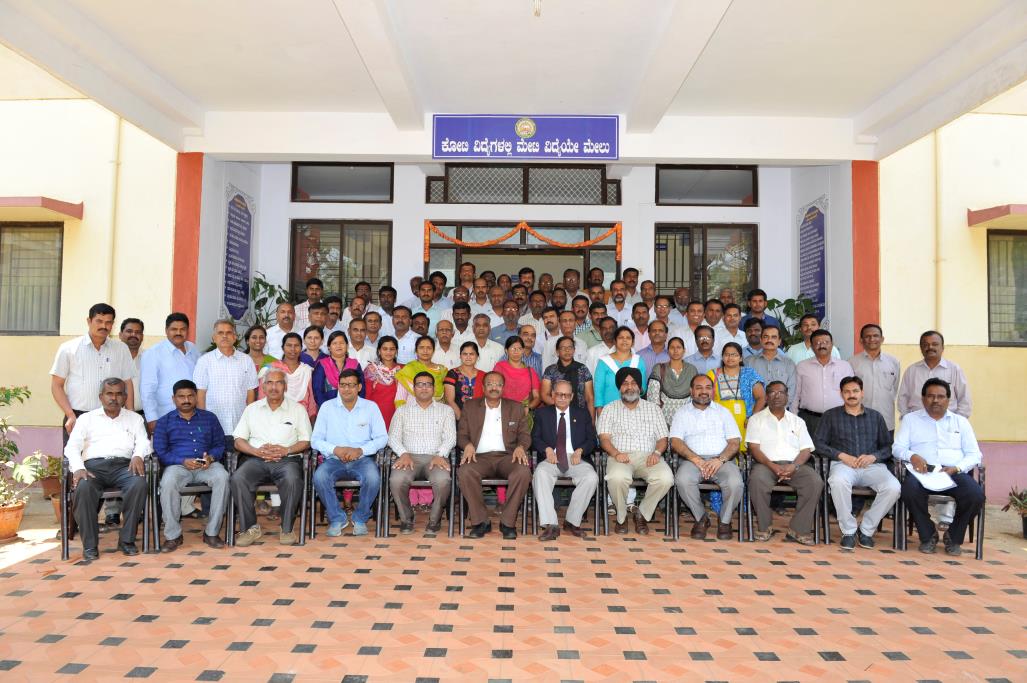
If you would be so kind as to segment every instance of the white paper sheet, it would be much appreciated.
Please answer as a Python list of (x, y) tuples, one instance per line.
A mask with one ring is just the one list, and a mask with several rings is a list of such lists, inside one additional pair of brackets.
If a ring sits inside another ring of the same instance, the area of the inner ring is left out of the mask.
[(929, 490), (938, 492), (947, 490), (956, 487), (955, 483), (949, 474), (943, 471), (933, 471), (925, 473), (916, 472), (911, 463), (907, 463), (906, 467), (908, 471), (916, 477), (924, 488)]

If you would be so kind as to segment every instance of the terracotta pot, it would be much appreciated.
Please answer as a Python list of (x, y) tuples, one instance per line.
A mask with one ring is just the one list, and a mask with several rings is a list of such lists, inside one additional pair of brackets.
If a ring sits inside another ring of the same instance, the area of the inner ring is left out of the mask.
[(57, 494), (51, 495), (50, 494), (49, 499), (53, 506), (56, 521), (59, 526), (61, 519), (61, 497), (59, 491)]
[(60, 494), (60, 477), (47, 477), (40, 479), (42, 486), (43, 494), (44, 498), (50, 498), (53, 496)]
[(0, 507), (0, 541), (16, 536), (24, 514), (25, 502), (21, 501), (15, 505)]

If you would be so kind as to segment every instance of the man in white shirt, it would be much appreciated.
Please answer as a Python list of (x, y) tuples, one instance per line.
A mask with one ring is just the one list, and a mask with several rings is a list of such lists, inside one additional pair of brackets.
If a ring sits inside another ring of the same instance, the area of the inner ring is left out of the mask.
[(133, 361), (134, 369), (132, 377), (132, 384), (134, 392), (134, 404), (137, 413), (143, 409), (143, 403), (140, 396), (141, 378), (141, 365), (142, 357), (141, 346), (144, 336), (144, 324), (139, 318), (125, 318), (120, 326), (119, 340), (123, 342), (128, 348)]
[(442, 309), (440, 320), (448, 320), (453, 321), (453, 310), (456, 305), (462, 302), (466, 304), (470, 298), (468, 289), (461, 285), (456, 286), (458, 287), (454, 287), (447, 299), (447, 306)]
[(696, 375), (690, 380), (691, 402), (675, 412), (670, 431), (672, 451), (686, 461), (679, 465), (675, 478), (676, 489), (695, 519), (690, 536), (696, 540), (705, 540), (710, 524), (698, 487), (701, 482), (712, 481), (720, 487), (722, 498), (721, 510), (718, 522), (717, 539), (730, 540), (732, 536), (731, 519), (741, 500), (743, 485), (741, 472), (733, 461), (739, 450), (741, 437), (738, 427), (729, 411), (718, 403), (713, 402), (713, 382), (707, 375)]
[(306, 300), (300, 303), (295, 306), (295, 322), (301, 334), (303, 330), (310, 325), (309, 316), (309, 309), (310, 305), (321, 301), (324, 287), (323, 282), (317, 278), (311, 278), (306, 281), (305, 290)]
[(411, 362), (416, 358), (415, 346), (418, 335), (410, 329), (411, 321), (411, 310), (404, 306), (397, 306), (393, 311), (392, 319), (398, 347), (397, 362), (404, 364)]
[(367, 324), (365, 320), (355, 319), (349, 322), (348, 330), (349, 354), (357, 359), (361, 369), (365, 368), (368, 363), (376, 358), (376, 347), (368, 343), (366, 339), (367, 331)]
[[(816, 355), (812, 343), (812, 334), (820, 329), (819, 319), (813, 314), (804, 314), (799, 321), (799, 330), (803, 336), (803, 342), (794, 344), (788, 348), (787, 353), (788, 357), (798, 366), (799, 363)], [(837, 349), (832, 347), (832, 357), (840, 359), (840, 354)]]
[[(441, 517), (451, 494), (452, 476), (450, 466), (450, 453), (456, 444), (456, 418), (451, 406), (433, 400), (435, 380), (429, 372), (420, 372), (413, 379), (414, 401), (407, 401), (396, 410), (390, 424), (388, 443), (395, 457), (389, 477), (389, 486), (399, 513), (401, 534), (412, 534), (416, 517), (409, 501), (410, 487), (415, 480), (428, 480), (434, 493), (426, 533), (437, 533), (441, 528)], [(449, 323), (443, 320), (439, 326)]]
[(488, 294), (488, 284), (484, 278), (478, 277), (473, 281), (472, 296), (469, 303), (472, 316), (482, 313), (487, 315), (491, 309), (491, 303)]
[(636, 353), (649, 345), (650, 341), (648, 331), (649, 319), (648, 308), (644, 302), (635, 302), (632, 307), (632, 324), (628, 326), (634, 334), (634, 340), (633, 349)]
[(723, 327), (719, 330), (715, 330), (714, 352), (718, 355), (722, 355), (723, 346), (732, 341), (738, 344), (743, 349), (748, 346), (748, 340), (743, 330), (739, 327), (741, 319), (741, 308), (736, 304), (728, 304), (724, 306)]
[(669, 330), (676, 326), (685, 324), (685, 317), (673, 306), (673, 297), (664, 295), (659, 295), (655, 297), (653, 307), (650, 311), (650, 318), (654, 320), (661, 320), (666, 324)]
[(468, 340), (476, 343), (479, 350), (479, 359), (476, 367), (486, 372), (490, 372), (498, 361), (506, 354), (503, 346), (489, 339), (491, 328), (489, 315), (483, 314), (477, 314), (474, 318), (472, 325), (473, 337)]
[(604, 317), (599, 322), (598, 328), (602, 339), (600, 343), (588, 348), (584, 363), (589, 372), (594, 376), (597, 364), (602, 356), (607, 355), (613, 351), (615, 347), (615, 334), (618, 327), (617, 323), (612, 317)]
[[(368, 306), (368, 300), (359, 295), (354, 296), (349, 305), (343, 313), (340, 322), (340, 329), (344, 330), (348, 329), (349, 323), (355, 319), (363, 319)], [(326, 329), (326, 336), (328, 332)]]
[(688, 303), (685, 309), (685, 324), (672, 327), (669, 334), (669, 338), (678, 337), (686, 344), (686, 354), (689, 355), (696, 352), (695, 333), (698, 327), (703, 324), (704, 316), (704, 305), (698, 301), (693, 301)]
[(436, 327), (436, 335), (437, 341), (432, 359), (432, 362), (443, 365), (449, 369), (457, 368), (460, 364), (460, 351), (459, 346), (453, 342), (454, 336), (454, 332), (453, 323), (448, 320), (440, 320)]
[(556, 343), (561, 336), (567, 336), (574, 340), (575, 345), (574, 360), (584, 363), (587, 358), (588, 348), (582, 340), (574, 337), (574, 330), (576, 326), (575, 314), (571, 311), (565, 310), (559, 314), (558, 322), (560, 334), (549, 337), (545, 343), (542, 354), (542, 363), (543, 371), (557, 361)]
[(535, 327), (536, 331), (536, 339), (539, 340), (539, 345), (536, 351), (540, 351), (544, 342), (544, 333), (545, 327), (543, 321), (543, 312), (546, 307), (545, 295), (538, 291), (530, 293), (528, 299), (528, 312), (521, 316), (518, 320), (519, 325), (529, 324)]
[(914, 472), (907, 472), (902, 484), (902, 500), (912, 516), (920, 539), (920, 552), (930, 554), (935, 552), (938, 540), (937, 531), (928, 511), (928, 497), (932, 492), (923, 485), (914, 474), (925, 474), (930, 471), (947, 473), (956, 485), (941, 492), (955, 500), (956, 511), (952, 522), (944, 535), (944, 545), (947, 554), (958, 557), (962, 552), (961, 547), (969, 521), (977, 514), (985, 499), (984, 490), (968, 472), (981, 465), (982, 455), (973, 430), (966, 418), (947, 409), (953, 393), (947, 382), (937, 377), (926, 380), (921, 390), (923, 409), (905, 415), (900, 423), (893, 447), (893, 456), (908, 463)]
[(544, 350), (546, 342), (552, 338), (561, 336), (559, 325), (559, 313), (554, 307), (548, 306), (542, 312), (543, 329), (536, 338), (535, 351), (540, 353)]
[[(694, 366), (700, 374), (705, 374), (714, 369), (721, 367), (721, 356), (714, 351), (715, 330), (711, 327), (703, 324), (696, 328), (692, 342), (692, 346), (696, 348), (695, 352), (685, 356), (684, 361)], [(688, 341), (684, 340), (687, 355), (689, 347)]]
[(704, 323), (708, 325), (716, 330), (724, 327), (723, 320), (725, 311), (724, 307), (724, 303), (716, 298), (707, 300), (704, 307)]
[(450, 319), (453, 324), (454, 329), (453, 342), (458, 348), (463, 342), (472, 340), (474, 336), (473, 327), (471, 323), (471, 311), (469, 303), (465, 301), (456, 301), (448, 312), (450, 315)]
[(625, 302), (628, 306), (632, 306), (636, 303), (642, 301), (641, 293), (638, 289), (638, 282), (640, 273), (638, 269), (633, 267), (628, 267), (622, 271), (622, 277), (625, 284)]
[(365, 314), (364, 321), (366, 329), (365, 343), (376, 350), (378, 345), (379, 337), (386, 336), (382, 329), (382, 315), (376, 312), (369, 312)]
[(746, 438), (749, 453), (755, 461), (749, 477), (749, 496), (757, 513), (758, 527), (753, 539), (762, 542), (769, 541), (774, 532), (772, 527), (773, 511), (770, 500), (774, 487), (780, 484), (790, 486), (796, 491), (797, 505), (785, 538), (806, 545), (814, 545), (815, 537), (811, 534), (824, 485), (820, 476), (809, 463), (814, 446), (805, 424), (798, 416), (786, 410), (789, 400), (786, 385), (780, 381), (773, 381), (766, 386), (767, 407), (751, 417), (746, 427)]
[(490, 306), (483, 312), (490, 317), (490, 325), (493, 328), (504, 323), (503, 314), (503, 309), (506, 298), (505, 292), (500, 286), (496, 285), (489, 289), (489, 298)]
[(610, 302), (607, 308), (607, 314), (617, 321), (618, 326), (626, 326), (630, 325), (631, 319), (632, 306), (627, 300), (627, 292), (625, 282), (619, 279), (613, 281), (610, 288), (611, 294)]
[(97, 514), (102, 493), (107, 487), (120, 489), (122, 493), (124, 519), (119, 535), (118, 549), (128, 557), (139, 553), (135, 543), (136, 532), (146, 504), (147, 490), (144, 461), (151, 449), (143, 418), (133, 411), (125, 409), (127, 394), (125, 381), (115, 376), (102, 380), (98, 397), (101, 407), (81, 415), (72, 429), (65, 451), (72, 474), (73, 514), (79, 527), (83, 548), (83, 558), (87, 563), (99, 558)]
[(399, 306), (403, 306), (411, 310), (420, 303), (419, 290), (420, 286), (424, 281), (424, 277), (417, 275), (410, 278), (409, 285), (412, 296), (403, 300), (399, 304)]
[(256, 396), (257, 378), (254, 363), (248, 355), (235, 348), (236, 335), (234, 322), (230, 320), (215, 321), (213, 338), (216, 348), (200, 357), (193, 372), (193, 380), (197, 387), (197, 407), (213, 412), (217, 416), (225, 435), (232, 434), (247, 405), (253, 402)]
[(297, 327), (295, 308), (290, 302), (280, 302), (276, 308), (276, 324), (267, 330), (265, 349), (265, 353), (281, 360), (283, 355), (282, 343), (285, 335), (291, 332), (301, 334), (306, 327)]
[[(379, 305), (367, 311), (365, 315), (370, 312), (377, 312), (380, 316), (380, 333), (386, 335), (394, 335), (394, 327), (392, 321), (392, 316), (396, 303), (397, 293), (395, 289), (388, 284), (379, 288)], [(376, 336), (373, 340), (376, 345)]]
[(435, 296), (436, 292), (435, 287), (430, 281), (425, 281), (419, 286), (418, 295), (420, 300), (418, 304), (411, 309), (411, 315), (422, 313), (427, 316), (429, 325), (426, 333), (430, 336), (434, 336), (435, 327), (442, 315), (442, 310), (435, 300)]
[(889, 431), (895, 431), (895, 408), (901, 373), (900, 364), (897, 358), (882, 351), (882, 345), (884, 340), (882, 328), (875, 323), (868, 323), (861, 328), (860, 339), (863, 350), (848, 360), (855, 373), (864, 383), (863, 396), (864, 404), (882, 414)]
[(903, 416), (918, 409), (920, 391), (928, 378), (939, 378), (948, 383), (952, 394), (950, 404), (952, 412), (969, 419), (972, 411), (972, 403), (969, 387), (963, 370), (955, 363), (944, 358), (944, 339), (940, 332), (930, 330), (921, 335), (919, 344), (923, 359), (909, 366), (901, 378), (898, 394), (898, 411)]

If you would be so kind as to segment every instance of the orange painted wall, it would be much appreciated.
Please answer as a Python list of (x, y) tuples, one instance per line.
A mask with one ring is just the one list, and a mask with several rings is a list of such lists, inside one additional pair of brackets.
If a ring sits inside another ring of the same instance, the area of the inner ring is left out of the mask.
[(172, 301), (172, 310), (185, 313), (193, 323), (190, 327), (190, 339), (195, 341), (195, 326), (197, 305), (201, 199), (202, 191), (203, 153), (179, 153), (177, 160), (176, 199), (173, 266)]
[(879, 198), (879, 169), (877, 161), (852, 161), (852, 168), (853, 292), (854, 349), (859, 349), (859, 330), (865, 323), (874, 322), (880, 324), (881, 311), (880, 298), (880, 221)]

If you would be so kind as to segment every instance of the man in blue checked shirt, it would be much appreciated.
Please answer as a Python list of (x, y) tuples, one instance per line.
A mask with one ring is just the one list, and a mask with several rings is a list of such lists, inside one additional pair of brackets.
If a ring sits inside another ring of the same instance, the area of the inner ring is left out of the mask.
[(156, 421), (174, 410), (173, 387), (179, 380), (192, 378), (196, 364), (201, 354), (192, 342), (187, 341), (189, 330), (189, 319), (184, 313), (174, 312), (166, 317), (165, 329), (166, 339), (149, 349), (143, 354), (141, 364), (141, 377), (139, 391), (141, 400), (136, 404), (144, 410), (148, 429), (153, 432)]
[(160, 499), (165, 528), (165, 541), (160, 548), (165, 552), (172, 552), (182, 545), (181, 510), (181, 489), (188, 485), (203, 484), (212, 487), (212, 496), (209, 514), (202, 541), (208, 546), (216, 549), (223, 548), (224, 544), (218, 536), (227, 505), (229, 493), (229, 475), (222, 463), (225, 449), (225, 437), (217, 417), (211, 412), (197, 408), (197, 387), (190, 379), (181, 379), (173, 385), (174, 409), (157, 420), (153, 434), (153, 448), (163, 468), (160, 486)]
[(329, 521), (327, 536), (338, 537), (349, 524), (346, 513), (340, 508), (335, 487), (336, 482), (343, 479), (360, 481), (359, 502), (353, 514), (353, 536), (362, 536), (368, 533), (366, 524), (371, 515), (371, 505), (379, 493), (381, 478), (376, 453), (387, 445), (388, 435), (382, 415), (376, 403), (359, 397), (360, 378), (356, 370), (348, 369), (340, 372), (338, 397), (321, 405), (311, 439), (312, 447), (324, 455), (326, 460), (316, 469), (313, 479), (314, 488), (324, 507)]

